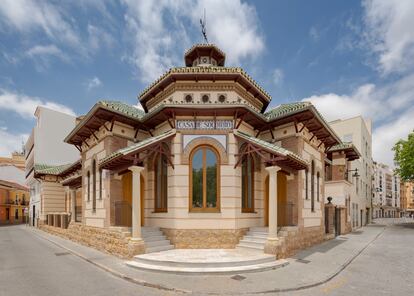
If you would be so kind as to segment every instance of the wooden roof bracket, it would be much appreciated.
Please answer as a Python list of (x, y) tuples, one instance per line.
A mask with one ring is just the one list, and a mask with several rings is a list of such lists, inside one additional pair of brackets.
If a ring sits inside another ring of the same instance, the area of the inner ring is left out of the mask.
[(94, 117), (99, 121), (99, 122), (108, 132), (110, 131), (106, 125), (106, 121), (97, 116)]
[(237, 129), (238, 129), (243, 121), (245, 116), (246, 116), (247, 112), (245, 113), (240, 117), (240, 121), (237, 123), (236, 128)]
[(91, 133), (98, 142), (99, 140), (100, 139), (96, 136), (94, 131), (88, 127), (87, 128)]
[(116, 118), (112, 118), (111, 123), (110, 130), (108, 131), (112, 132), (113, 130), (115, 119)]

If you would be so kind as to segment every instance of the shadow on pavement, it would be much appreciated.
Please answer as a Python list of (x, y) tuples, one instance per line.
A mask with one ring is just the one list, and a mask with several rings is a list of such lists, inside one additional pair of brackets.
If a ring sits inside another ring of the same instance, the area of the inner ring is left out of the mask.
[(346, 240), (340, 238), (336, 238), (336, 239), (331, 240), (318, 245), (305, 250), (299, 252), (299, 253), (292, 257), (293, 259), (297, 259), (301, 260), (316, 253), (325, 253), (340, 245), (346, 241)]

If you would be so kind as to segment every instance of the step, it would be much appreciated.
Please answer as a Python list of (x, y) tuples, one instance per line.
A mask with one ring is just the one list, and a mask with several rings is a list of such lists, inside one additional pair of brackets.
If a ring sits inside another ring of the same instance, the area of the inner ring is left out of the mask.
[(174, 249), (174, 246), (170, 244), (170, 245), (155, 246), (153, 247), (146, 248), (146, 253), (160, 252), (163, 251)]
[(281, 259), (283, 260), (275, 260), (271, 262), (267, 262), (258, 264), (241, 266), (221, 267), (186, 267), (166, 266), (162, 266), (145, 263), (134, 261), (127, 261), (126, 264), (131, 267), (137, 268), (143, 270), (158, 272), (162, 272), (178, 274), (231, 274), (238, 273), (255, 272), (274, 269), (279, 268), (285, 266), (289, 264), (287, 260)]
[(254, 236), (245, 236), (239, 241), (244, 241), (255, 242), (263, 244), (265, 244), (267, 240), (267, 238), (258, 237)]
[(252, 231), (265, 232), (267, 233), (269, 229), (268, 227), (250, 227), (249, 230)]
[(266, 255), (258, 253), (249, 252), (249, 255), (254, 254), (261, 254), (247, 260), (229, 261), (205, 262), (180, 261), (174, 260), (164, 260), (151, 258), (146, 255), (140, 255), (134, 256), (134, 261), (140, 263), (154, 265), (158, 266), (179, 267), (187, 268), (204, 267), (221, 267), (244, 266), (260, 264), (268, 262), (275, 262), (275, 256), (271, 255)]
[(160, 246), (171, 245), (169, 240), (167, 240), (163, 239), (165, 240), (149, 241), (144, 241), (145, 243), (146, 248), (150, 248)]
[(268, 233), (261, 233), (249, 232), (244, 236), (251, 236), (263, 238), (267, 238), (268, 237)]
[(146, 237), (159, 236), (164, 236), (164, 234), (160, 231), (152, 231), (150, 232), (144, 232), (142, 233), (142, 237)]
[(166, 240), (166, 238), (163, 234), (162, 236), (160, 235), (158, 236), (143, 237), (143, 238), (145, 242), (154, 241)]
[(236, 248), (240, 248), (251, 249), (263, 251), (264, 249), (264, 245), (256, 245), (248, 243), (242, 242), (240, 242), (236, 247)]

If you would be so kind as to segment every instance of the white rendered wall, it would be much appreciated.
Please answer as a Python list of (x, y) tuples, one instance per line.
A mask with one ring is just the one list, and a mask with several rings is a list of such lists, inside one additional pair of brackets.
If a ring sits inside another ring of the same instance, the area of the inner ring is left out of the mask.
[(67, 114), (48, 109), (44, 107), (39, 107), (36, 114), (38, 118), (34, 133), (34, 164), (42, 164), (57, 165), (70, 163), (79, 159), (79, 151), (72, 145), (65, 143), (63, 140), (75, 126), (75, 117)]

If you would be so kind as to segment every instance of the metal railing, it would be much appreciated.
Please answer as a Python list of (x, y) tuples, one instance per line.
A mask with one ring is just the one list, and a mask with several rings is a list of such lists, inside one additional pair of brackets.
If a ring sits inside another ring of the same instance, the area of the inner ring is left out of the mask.
[(114, 223), (115, 221), (115, 226), (121, 226), (130, 227), (132, 224), (132, 208), (130, 204), (128, 202), (124, 201), (115, 201), (114, 204), (115, 212), (115, 216)]

